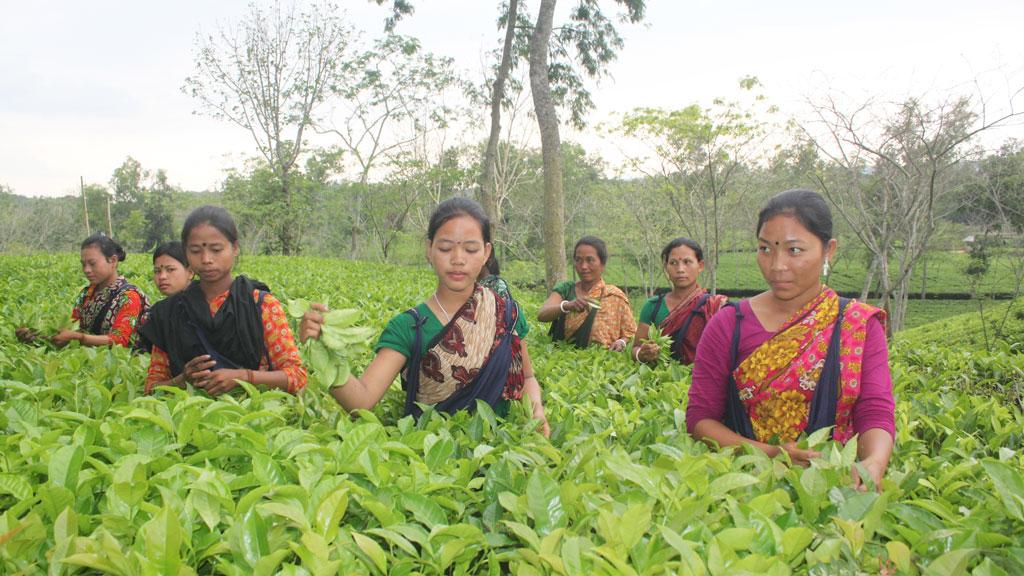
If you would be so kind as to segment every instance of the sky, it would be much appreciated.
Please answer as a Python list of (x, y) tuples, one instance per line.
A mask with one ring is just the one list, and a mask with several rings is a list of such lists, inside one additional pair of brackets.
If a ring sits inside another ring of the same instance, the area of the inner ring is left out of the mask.
[[(913, 93), (939, 97), (955, 91), (976, 91), (975, 79), (995, 104), (1004, 103), (1011, 86), (1024, 86), (1024, 3), (1018, 0), (934, 1), (861, 0), (856, 2), (725, 0), (648, 0), (645, 24), (620, 26), (626, 44), (608, 77), (592, 88), (596, 106), (589, 118), (593, 126), (639, 105), (675, 108), (738, 95), (737, 82), (742, 76), (755, 75), (762, 81), (764, 94), (786, 114), (802, 115), (807, 96), (836, 95), (855, 103), (870, 96), (894, 100)], [(80, 176), (88, 183), (107, 183), (113, 170), (131, 155), (149, 169), (165, 168), (171, 183), (188, 190), (216, 190), (228, 168), (240, 167), (256, 151), (247, 132), (227, 122), (195, 114), (199, 104), (181, 90), (185, 78), (193, 72), (195, 37), (236, 21), (248, 8), (242, 0), (177, 0), (173, 2), (0, 0), (0, 183), (25, 196), (52, 196), (77, 192)], [(495, 28), (498, 0), (415, 0), (416, 12), (401, 23), (399, 32), (418, 37), (427, 50), (452, 57), (460, 69), (479, 78), (488, 51), (498, 47), (501, 33)], [(353, 25), (371, 36), (380, 34), (386, 11), (364, 0), (338, 0)], [(566, 136), (614, 160), (617, 144), (590, 131), (565, 130)], [(1024, 137), (1020, 123), (993, 134), (992, 138)], [(572, 3), (562, 0), (562, 12)]]

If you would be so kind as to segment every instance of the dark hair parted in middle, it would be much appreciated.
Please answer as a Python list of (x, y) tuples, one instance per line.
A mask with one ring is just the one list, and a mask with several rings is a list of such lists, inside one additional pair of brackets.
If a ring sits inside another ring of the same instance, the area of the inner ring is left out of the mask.
[(672, 251), (679, 247), (684, 246), (688, 247), (694, 252), (698, 262), (703, 262), (703, 252), (701, 246), (695, 241), (686, 237), (679, 237), (670, 241), (663, 249), (661, 253), (661, 257), (663, 264), (667, 264), (670, 255)]
[(181, 242), (175, 240), (166, 242), (157, 246), (153, 253), (153, 262), (155, 263), (157, 259), (162, 256), (169, 256), (176, 260), (183, 265), (187, 269), (189, 265)]
[(596, 236), (588, 235), (579, 239), (575, 245), (573, 251), (573, 256), (575, 257), (576, 252), (581, 245), (585, 245), (593, 247), (596, 251), (599, 259), (602, 265), (607, 264), (608, 254), (605, 242)]
[(215, 228), (225, 236), (231, 244), (236, 244), (238, 239), (238, 232), (236, 224), (228, 211), (223, 207), (211, 205), (203, 205), (193, 210), (186, 219), (183, 226), (181, 238), (182, 245), (187, 245), (189, 235), (194, 228), (201, 224), (208, 224)]
[(116, 258), (118, 262), (123, 262), (126, 258), (126, 253), (120, 244), (102, 232), (98, 232), (87, 237), (80, 246), (80, 251), (94, 245), (102, 254), (106, 259)]
[(459, 197), (453, 197), (442, 202), (436, 207), (430, 218), (427, 233), (428, 240), (432, 242), (438, 230), (448, 221), (459, 216), (468, 216), (477, 221), (480, 226), (485, 244), (491, 242), (491, 235), (490, 222), (480, 204), (471, 199)]
[(833, 237), (833, 224), (831, 212), (825, 199), (819, 194), (811, 190), (799, 189), (792, 189), (775, 195), (771, 198), (760, 212), (755, 233), (759, 234), (762, 227), (767, 220), (779, 214), (784, 214), (792, 216), (803, 226), (821, 240), (823, 244), (827, 244)]

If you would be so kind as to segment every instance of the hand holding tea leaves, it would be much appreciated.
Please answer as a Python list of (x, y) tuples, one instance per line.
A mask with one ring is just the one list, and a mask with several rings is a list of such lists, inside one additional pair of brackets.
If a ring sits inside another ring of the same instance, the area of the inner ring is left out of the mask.
[(657, 326), (650, 326), (647, 339), (642, 345), (638, 357), (642, 361), (646, 363), (666, 363), (671, 361), (671, 348), (673, 343), (671, 337), (661, 333)]
[(313, 375), (327, 388), (346, 385), (351, 374), (349, 361), (354, 351), (358, 352), (361, 347), (368, 346), (374, 332), (371, 328), (353, 326), (360, 313), (355, 309), (345, 309), (329, 310), (326, 305), (299, 299), (289, 301), (288, 310), (290, 316), (301, 320), (299, 330), (299, 340), (306, 343), (308, 363)]

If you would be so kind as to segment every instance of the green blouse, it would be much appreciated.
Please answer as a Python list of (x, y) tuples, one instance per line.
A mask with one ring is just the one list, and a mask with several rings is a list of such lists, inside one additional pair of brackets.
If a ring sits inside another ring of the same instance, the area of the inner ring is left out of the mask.
[[(390, 320), (383, 331), (374, 349), (375, 353), (384, 347), (397, 351), (407, 358), (411, 356), (415, 339), (415, 321), (412, 315), (403, 312)], [(420, 315), (426, 318), (426, 322), (422, 326), (421, 354), (427, 351), (429, 343), (443, 330), (444, 326), (425, 303), (420, 303), (415, 308)], [(521, 339), (528, 335), (529, 327), (520, 308), (515, 328), (515, 332)]]
[[(641, 310), (639, 318), (639, 322), (652, 326), (658, 326), (667, 317), (670, 311), (664, 301), (664, 298), (659, 296), (653, 296), (646, 301)], [(659, 307), (655, 312), (655, 306), (659, 304), (659, 299), (661, 302)]]

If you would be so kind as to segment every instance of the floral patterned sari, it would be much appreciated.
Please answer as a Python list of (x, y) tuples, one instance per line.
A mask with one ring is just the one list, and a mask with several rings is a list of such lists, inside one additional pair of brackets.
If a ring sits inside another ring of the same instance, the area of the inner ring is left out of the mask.
[[(839, 335), (833, 337), (841, 302), (836, 292), (826, 286), (813, 300), (784, 323), (781, 329), (735, 368), (733, 375), (738, 396), (749, 419), (755, 439), (764, 442), (786, 442), (795, 440), (807, 427), (814, 397), (819, 385), (837, 386), (833, 438), (844, 443), (853, 436), (853, 409), (860, 392), (860, 378), (868, 320), (875, 314), (885, 315), (880, 309), (852, 300), (845, 304)], [(822, 378), (831, 342), (839, 342), (837, 378)]]

